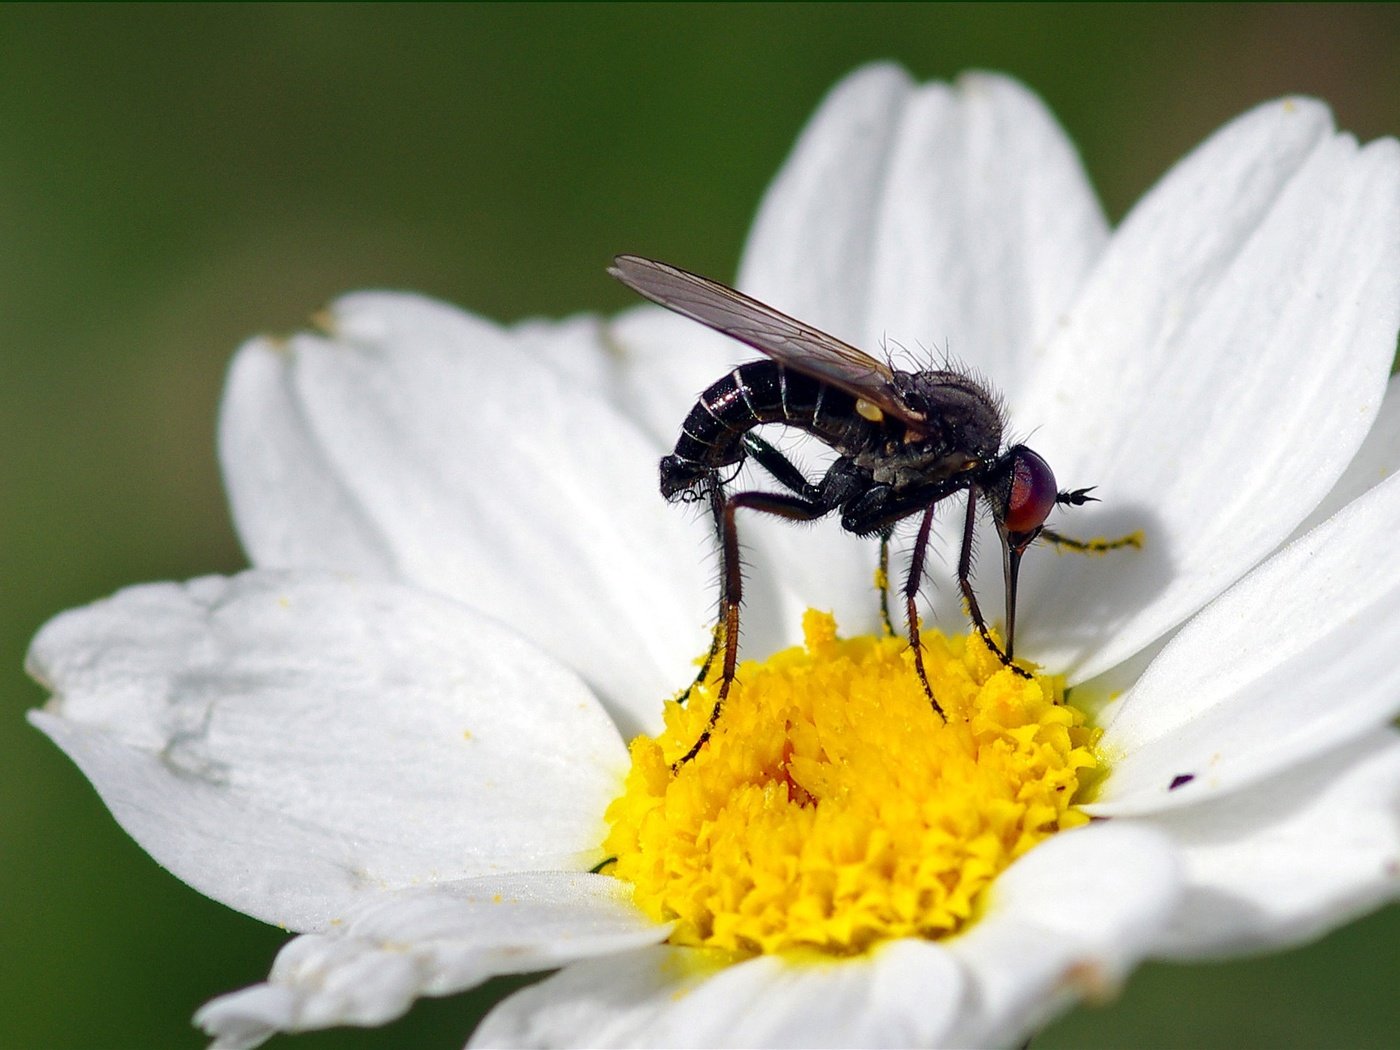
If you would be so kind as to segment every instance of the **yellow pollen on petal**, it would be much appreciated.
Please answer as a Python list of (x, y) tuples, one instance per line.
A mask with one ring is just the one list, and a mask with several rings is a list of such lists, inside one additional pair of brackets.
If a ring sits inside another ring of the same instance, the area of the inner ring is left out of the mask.
[(671, 768), (702, 733), (715, 699), (715, 681), (694, 688), (686, 704), (668, 703), (664, 733), (634, 740), (624, 793), (608, 807), (605, 851), (617, 859), (603, 871), (633, 884), (636, 904), (658, 921), (676, 922), (670, 942), (747, 953), (810, 950), (849, 956), (893, 937), (947, 937), (974, 917), (984, 892), (1010, 863), (1053, 833), (1088, 822), (1075, 803), (1082, 779), (1095, 771), (1098, 733), (1063, 698), (1062, 682), (1051, 676), (1026, 679), (1007, 669), (978, 639), (923, 632), (925, 669), (948, 721), (933, 711), (914, 671), (912, 655), (903, 639), (867, 636), (840, 639), (832, 616), (809, 610), (804, 620), (805, 644), (740, 666), (711, 739), (690, 762)]

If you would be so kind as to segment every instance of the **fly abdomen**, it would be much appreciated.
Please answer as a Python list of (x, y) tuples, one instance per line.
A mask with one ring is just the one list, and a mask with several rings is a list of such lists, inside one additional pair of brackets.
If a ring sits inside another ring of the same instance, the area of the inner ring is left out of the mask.
[(663, 458), (660, 467), (661, 493), (670, 501), (713, 475), (717, 470), (740, 462), (744, 457), (743, 437), (751, 428), (775, 422), (805, 430), (843, 453), (864, 445), (872, 425), (856, 413), (854, 397), (818, 379), (787, 369), (773, 361), (763, 360), (742, 364), (705, 389), (686, 418), (673, 453)]

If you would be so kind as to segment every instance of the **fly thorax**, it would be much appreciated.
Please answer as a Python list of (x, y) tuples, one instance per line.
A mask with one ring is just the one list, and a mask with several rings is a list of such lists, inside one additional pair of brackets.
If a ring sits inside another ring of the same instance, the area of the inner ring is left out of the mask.
[(897, 490), (939, 482), (964, 469), (971, 460), (966, 454), (942, 440), (892, 440), (885, 442), (880, 448), (855, 458), (857, 465), (866, 468), (876, 483), (888, 485)]
[(1000, 447), (1003, 425), (1000, 407), (982, 385), (960, 373), (948, 371), (931, 371), (902, 376), (901, 388), (910, 406), (926, 416), (922, 438), (950, 453), (965, 453), (968, 458), (985, 461), (994, 457)]

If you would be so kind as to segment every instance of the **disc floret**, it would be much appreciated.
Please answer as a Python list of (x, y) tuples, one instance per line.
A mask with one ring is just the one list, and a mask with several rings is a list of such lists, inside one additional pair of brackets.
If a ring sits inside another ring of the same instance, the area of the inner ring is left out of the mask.
[(609, 807), (606, 849), (617, 861), (603, 870), (633, 883), (636, 903), (659, 921), (675, 921), (671, 942), (749, 953), (809, 949), (845, 956), (897, 937), (939, 938), (955, 932), (972, 918), (997, 874), (1044, 838), (1088, 820), (1073, 804), (1083, 779), (1099, 764), (1093, 750), (1098, 734), (1064, 698), (1060, 682), (1052, 677), (1023, 678), (1004, 667), (977, 638), (924, 633), (925, 667), (948, 720), (934, 713), (913, 669), (912, 654), (903, 640), (885, 637), (838, 638), (831, 615), (809, 611), (804, 621), (805, 644), (741, 667), (712, 738), (693, 760), (671, 768), (705, 726), (715, 693), (708, 682), (694, 690), (685, 705), (668, 704), (665, 731), (657, 738), (638, 737), (631, 745), (632, 766), (623, 794)]

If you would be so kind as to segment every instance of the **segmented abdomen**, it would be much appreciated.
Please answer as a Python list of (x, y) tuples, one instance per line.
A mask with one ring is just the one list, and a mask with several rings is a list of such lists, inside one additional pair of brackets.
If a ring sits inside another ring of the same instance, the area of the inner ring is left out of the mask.
[(705, 390), (687, 416), (673, 453), (660, 460), (661, 492), (669, 501), (711, 476), (718, 469), (738, 463), (744, 458), (743, 437), (752, 427), (778, 422), (807, 431), (842, 453), (854, 453), (868, 442), (874, 425), (856, 413), (854, 397), (840, 389), (765, 359), (740, 365)]

